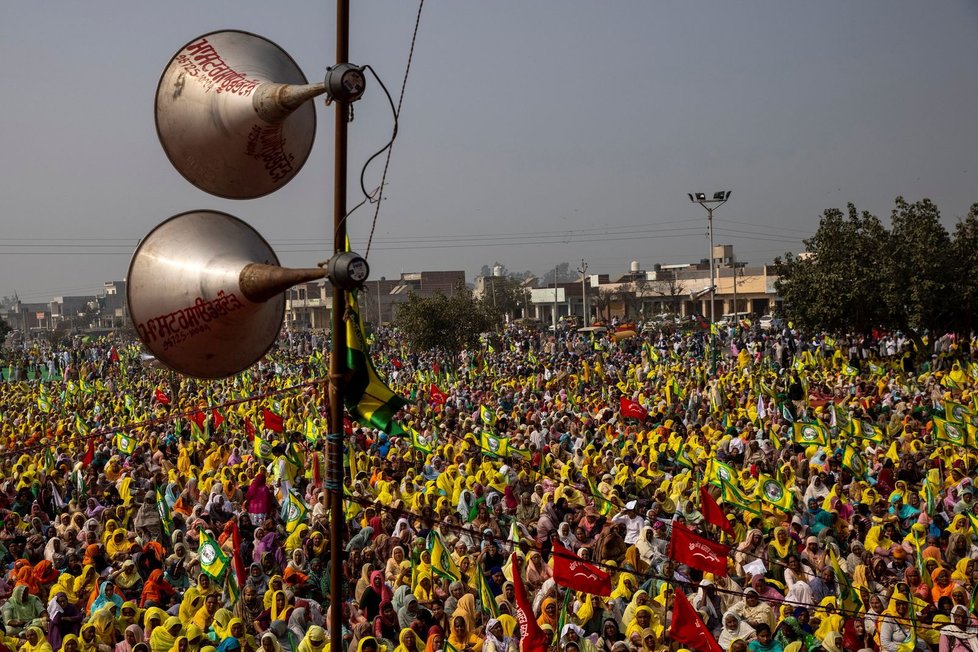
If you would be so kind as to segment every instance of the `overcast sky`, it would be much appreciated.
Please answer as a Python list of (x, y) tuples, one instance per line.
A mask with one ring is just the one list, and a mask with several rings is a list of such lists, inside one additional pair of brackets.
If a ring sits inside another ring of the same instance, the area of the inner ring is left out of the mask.
[[(499, 261), (514, 271), (544, 272), (558, 262), (587, 260), (590, 273), (620, 274), (635, 259), (644, 267), (707, 257), (706, 214), (685, 193), (731, 189), (732, 199), (715, 213), (716, 243), (733, 243), (739, 259), (761, 264), (786, 251), (801, 251), (824, 209), (852, 203), (885, 218), (897, 195), (935, 200), (950, 228), (978, 198), (978, 2), (971, 0), (592, 1), (426, 0), (383, 201), (369, 258), (373, 278), (420, 270), (464, 269), (470, 281), (483, 265)], [(309, 162), (293, 181), (273, 195), (245, 202), (215, 198), (191, 186), (170, 165), (157, 139), (153, 114), (155, 87), (165, 64), (185, 42), (217, 29), (239, 29), (266, 36), (290, 53), (311, 80), (321, 79), (334, 53), (334, 4), (328, 1), (1, 1), (0, 8), (3, 104), (0, 193), (4, 214), (0, 246), (0, 295), (16, 292), (27, 302), (95, 292), (104, 281), (123, 278), (137, 240), (170, 215), (194, 209), (219, 209), (247, 220), (271, 242), (285, 265), (309, 266), (325, 258), (332, 219), (332, 110), (317, 101), (318, 135)], [(410, 0), (356, 0), (352, 10), (351, 59), (376, 68), (397, 100), (418, 5)], [(365, 159), (390, 137), (390, 111), (377, 83), (370, 83), (350, 131), (350, 198), (358, 199), (358, 173)], [(373, 214), (372, 206), (355, 212), (349, 221), (353, 245), (363, 253)], [(367, 188), (378, 186), (382, 163), (367, 170)]]

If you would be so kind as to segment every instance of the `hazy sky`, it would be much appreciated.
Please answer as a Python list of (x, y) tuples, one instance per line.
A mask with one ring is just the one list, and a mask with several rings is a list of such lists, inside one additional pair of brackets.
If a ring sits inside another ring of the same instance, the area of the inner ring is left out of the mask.
[[(716, 243), (733, 242), (739, 259), (762, 263), (785, 251), (799, 251), (824, 209), (854, 203), (885, 218), (896, 196), (934, 199), (950, 227), (978, 197), (978, 2), (971, 0), (572, 1), (426, 0), (370, 263), (373, 279), (415, 270), (464, 269), (471, 280), (483, 264), (499, 261), (512, 270), (544, 272), (558, 262), (588, 260), (590, 273), (622, 273), (633, 258), (644, 267), (707, 257), (706, 211), (688, 201), (686, 192), (731, 189), (732, 199), (715, 213)], [(4, 90), (0, 186), (4, 216), (0, 247), (0, 292), (31, 301), (96, 291), (104, 281), (123, 278), (137, 240), (171, 214), (203, 208), (228, 212), (248, 221), (274, 245), (284, 265), (309, 266), (326, 257), (332, 218), (332, 110), (317, 102), (319, 129), (310, 161), (291, 183), (266, 198), (241, 202), (215, 198), (193, 187), (172, 169), (156, 137), (153, 114), (155, 87), (165, 64), (184, 43), (211, 30), (240, 29), (266, 36), (292, 54), (310, 80), (319, 80), (333, 60), (335, 6), (325, 1), (1, 1), (0, 6), (0, 82)], [(397, 99), (418, 4), (408, 0), (354, 0), (352, 10), (351, 59), (375, 67)], [(350, 130), (351, 203), (358, 199), (360, 166), (390, 136), (390, 111), (377, 83), (370, 84)], [(362, 254), (374, 211), (372, 207), (355, 212), (349, 224), (354, 245)], [(382, 162), (368, 170), (368, 189), (379, 184)]]

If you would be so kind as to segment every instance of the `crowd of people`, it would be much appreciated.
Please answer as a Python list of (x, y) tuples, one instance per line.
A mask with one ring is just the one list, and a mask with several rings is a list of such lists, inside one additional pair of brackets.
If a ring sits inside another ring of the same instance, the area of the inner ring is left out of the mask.
[[(410, 351), (400, 334), (379, 328), (370, 348), (379, 374), (406, 403), (386, 433), (367, 423), (345, 423), (344, 557), (332, 560), (325, 462), (327, 337), (287, 332), (269, 355), (249, 370), (223, 381), (196, 381), (147, 364), (137, 345), (105, 340), (62, 349), (37, 344), (6, 352), (5, 368), (44, 367), (46, 374), (13, 373), (0, 387), (0, 607), (2, 652), (321, 652), (329, 647), (328, 612), (341, 608), (345, 649), (358, 652), (514, 652), (521, 649), (518, 590), (526, 587), (533, 619), (560, 652), (795, 651), (978, 652), (975, 486), (978, 367), (971, 360), (971, 342), (946, 335), (916, 343), (898, 333), (875, 333), (857, 338), (806, 337), (789, 328), (770, 334), (743, 322), (716, 335), (650, 332), (633, 335), (533, 331), (512, 326), (462, 354)], [(554, 548), (560, 546), (611, 577), (610, 595), (569, 589), (554, 579)], [(723, 549), (723, 571), (706, 572), (669, 543), (678, 525)], [(677, 601), (690, 604), (703, 636), (678, 636)], [(330, 574), (343, 574), (343, 604), (330, 604)]]

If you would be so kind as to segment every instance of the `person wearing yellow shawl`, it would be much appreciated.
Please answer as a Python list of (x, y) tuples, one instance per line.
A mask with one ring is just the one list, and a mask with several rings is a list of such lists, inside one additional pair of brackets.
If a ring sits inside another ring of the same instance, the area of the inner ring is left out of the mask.
[[(313, 625), (307, 631), (297, 648), (296, 652), (324, 652), (324, 648), (326, 648), (328, 643), (325, 630), (321, 626)], [(361, 639), (361, 646), (363, 641)]]
[(169, 616), (163, 625), (154, 629), (150, 637), (150, 646), (151, 652), (169, 652), (177, 639), (183, 631), (183, 626), (179, 617), (175, 616)]
[(774, 535), (768, 547), (768, 553), (767, 558), (771, 567), (770, 572), (772, 577), (783, 585), (784, 583), (784, 572), (787, 565), (787, 558), (794, 553), (796, 549), (794, 540), (789, 537), (787, 528), (782, 526), (775, 528)]
[[(215, 613), (211, 624), (211, 628), (216, 637), (210, 638), (218, 643), (229, 636), (230, 622), (232, 619), (232, 615), (230, 611), (224, 608), (219, 608)], [(206, 633), (207, 629), (201, 629), (202, 632)]]
[(80, 649), (79, 644), (79, 637), (74, 634), (69, 634), (64, 637), (59, 652), (79, 652)]
[(263, 605), (265, 609), (271, 609), (275, 593), (284, 589), (284, 579), (279, 575), (274, 575), (269, 580), (268, 585), (268, 589), (263, 596)]
[(307, 524), (303, 523), (298, 525), (292, 533), (287, 537), (285, 544), (285, 552), (290, 555), (293, 550), (302, 548), (304, 538), (310, 528)]
[(62, 573), (55, 584), (50, 588), (48, 595), (48, 602), (52, 599), (59, 593), (64, 593), (70, 603), (74, 604), (78, 600), (74, 594), (74, 577), (69, 573)]
[(649, 606), (642, 606), (635, 610), (635, 616), (631, 623), (627, 626), (625, 634), (627, 639), (630, 639), (633, 634), (640, 634), (647, 629), (652, 628), (654, 624), (654, 612)]
[(26, 629), (25, 634), (25, 641), (19, 649), (23, 652), (53, 652), (51, 645), (48, 642), (42, 629), (36, 626), (31, 626)]
[(819, 606), (822, 611), (820, 615), (821, 620), (818, 628), (813, 635), (819, 640), (824, 640), (831, 633), (841, 633), (844, 625), (845, 620), (837, 611), (838, 606), (836, 598), (832, 596), (827, 596), (820, 601)]
[(169, 652), (188, 652), (189, 648), (189, 643), (188, 639), (184, 635), (176, 637), (172, 646)]
[(143, 615), (143, 624), (144, 636), (149, 640), (155, 628), (163, 626), (168, 617), (165, 611), (158, 607), (148, 607)]
[(631, 600), (634, 592), (638, 585), (634, 575), (626, 572), (621, 572), (618, 576), (618, 582), (616, 587), (609, 597), (609, 601), (620, 601), (622, 611)]
[(91, 623), (86, 623), (81, 628), (78, 642), (79, 652), (99, 652), (100, 642), (97, 635), (95, 625)]
[(482, 640), (475, 632), (477, 612), (474, 595), (467, 593), (459, 599), (455, 610), (451, 618), (451, 632), (448, 639), (450, 644), (460, 651), (468, 645), (477, 651), (482, 645)]
[(401, 630), (399, 637), (399, 645), (394, 650), (394, 652), (420, 652), (419, 648), (417, 635), (415, 633), (412, 629), (408, 627)]
[(881, 616), (878, 630), (879, 644), (882, 650), (889, 652), (902, 651), (905, 646), (916, 639), (916, 649), (927, 650), (927, 644), (917, 636), (909, 616), (909, 603), (906, 594), (895, 592), (891, 595), (888, 607)]
[(204, 605), (205, 598), (198, 593), (192, 587), (185, 592), (179, 607), (178, 614), (180, 622), (189, 625), (193, 620), (196, 614)]
[(98, 578), (98, 574), (94, 566), (90, 564), (83, 567), (81, 574), (75, 578), (72, 590), (68, 596), (75, 595), (75, 604), (81, 607), (85, 607), (79, 602), (87, 601), (97, 586)]

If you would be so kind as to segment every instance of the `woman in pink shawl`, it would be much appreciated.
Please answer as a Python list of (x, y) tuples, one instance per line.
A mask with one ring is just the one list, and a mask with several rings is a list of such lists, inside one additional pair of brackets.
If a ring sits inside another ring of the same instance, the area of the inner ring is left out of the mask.
[(274, 503), (275, 499), (270, 489), (267, 485), (264, 471), (260, 471), (252, 481), (245, 495), (244, 503), (247, 510), (252, 524), (256, 526), (264, 522), (266, 515), (273, 512)]

